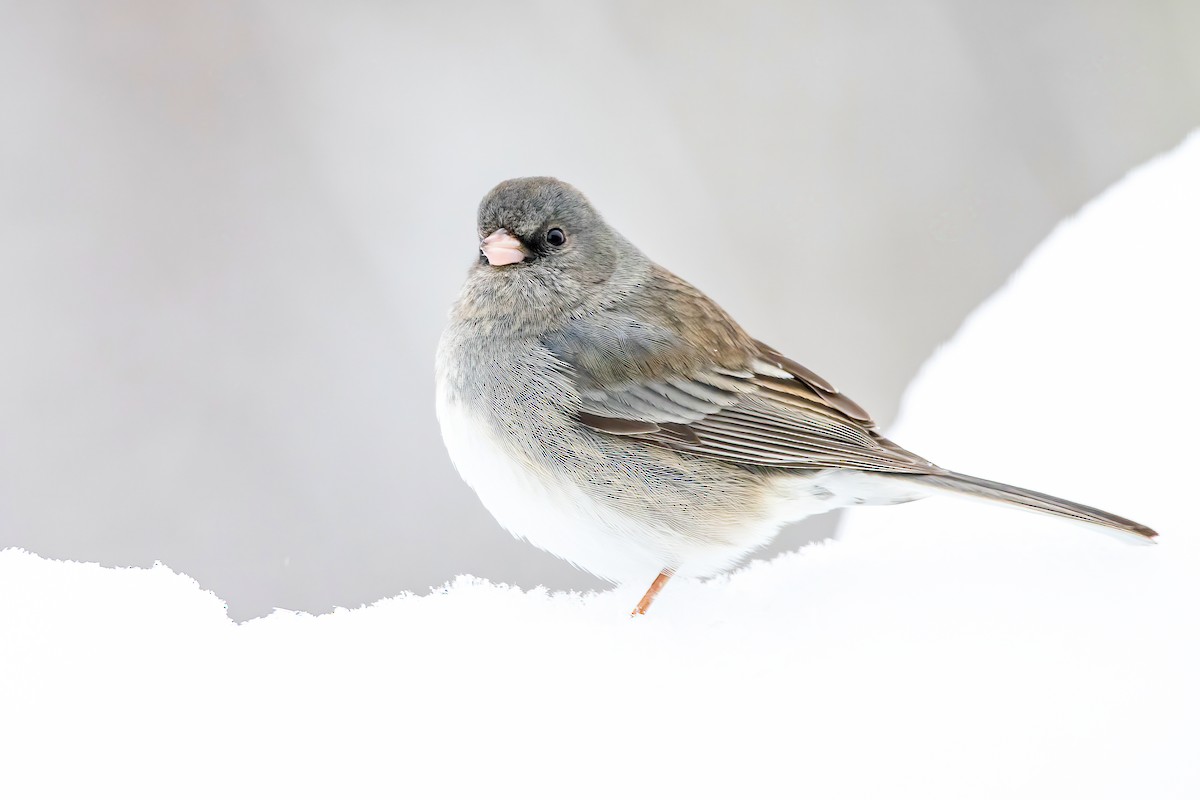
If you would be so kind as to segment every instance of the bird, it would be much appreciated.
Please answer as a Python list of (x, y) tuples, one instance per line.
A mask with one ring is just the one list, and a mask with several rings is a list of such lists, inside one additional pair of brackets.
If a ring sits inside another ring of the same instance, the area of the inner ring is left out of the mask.
[(519, 538), (615, 584), (654, 578), (631, 615), (643, 616), (672, 576), (708, 577), (730, 569), (773, 539), (784, 524), (846, 506), (899, 504), (941, 493), (963, 495), (1090, 524), (1140, 543), (1152, 541), (1157, 532), (1130, 519), (1057, 497), (944, 469), (887, 439), (864, 409), (816, 373), (755, 338), (703, 292), (650, 259), (606, 222), (579, 189), (550, 176), (504, 180), (484, 196), (477, 211), (479, 248), (440, 340), (436, 358), (436, 410), (444, 444), (457, 471), (500, 525)]

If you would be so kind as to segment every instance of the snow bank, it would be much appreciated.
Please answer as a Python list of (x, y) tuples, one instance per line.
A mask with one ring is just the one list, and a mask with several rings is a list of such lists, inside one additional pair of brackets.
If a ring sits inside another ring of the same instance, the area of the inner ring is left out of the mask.
[(1094, 503), (1159, 528), (1162, 544), (1137, 548), (1071, 525), (948, 499), (855, 513), (840, 539), (705, 584), (676, 582), (643, 620), (625, 617), (644, 586), (585, 596), (525, 592), (464, 578), (426, 597), (406, 596), (316, 618), (284, 611), (238, 626), (227, 620), (220, 600), (165, 567), (137, 571), (47, 561), (16, 550), (0, 554), (0, 784), (6, 796), (417, 796), (440, 795), (932, 797), (1195, 797), (1200, 795), (1200, 543), (1192, 510), (1198, 437), (1188, 415), (1195, 398), (1197, 268), (1200, 264), (1200, 137), (1136, 173), (1061, 228), (930, 363), (911, 389), (896, 439), (945, 465)]

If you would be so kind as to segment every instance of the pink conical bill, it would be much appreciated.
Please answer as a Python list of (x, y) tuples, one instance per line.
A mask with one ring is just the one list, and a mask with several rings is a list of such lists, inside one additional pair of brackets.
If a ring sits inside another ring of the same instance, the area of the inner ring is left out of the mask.
[(481, 241), (480, 248), (491, 266), (505, 266), (521, 262), (526, 258), (527, 251), (518, 239), (510, 234), (505, 229), (499, 228)]

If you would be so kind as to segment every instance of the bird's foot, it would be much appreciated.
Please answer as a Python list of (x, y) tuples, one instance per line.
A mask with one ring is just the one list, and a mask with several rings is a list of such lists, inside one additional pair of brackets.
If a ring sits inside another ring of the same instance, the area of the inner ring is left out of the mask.
[(661, 571), (631, 613), (632, 617), (644, 615), (656, 597), (663, 588), (674, 573), (674, 569), (666, 568)]

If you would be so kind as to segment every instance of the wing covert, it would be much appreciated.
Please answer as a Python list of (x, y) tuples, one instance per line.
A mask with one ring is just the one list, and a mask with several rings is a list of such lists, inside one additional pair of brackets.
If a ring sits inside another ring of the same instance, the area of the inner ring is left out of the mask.
[[(676, 277), (661, 271), (647, 291), (657, 293), (656, 313), (587, 315), (542, 338), (542, 343), (574, 381), (579, 396), (578, 421), (605, 435), (622, 436), (729, 463), (786, 469), (840, 468), (926, 474), (942, 470), (879, 435), (870, 416), (829, 382), (769, 346), (749, 337), (720, 309)], [(690, 323), (687, 343), (681, 334), (685, 317)], [(699, 333), (694, 327), (697, 317), (706, 321)]]

